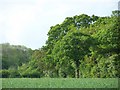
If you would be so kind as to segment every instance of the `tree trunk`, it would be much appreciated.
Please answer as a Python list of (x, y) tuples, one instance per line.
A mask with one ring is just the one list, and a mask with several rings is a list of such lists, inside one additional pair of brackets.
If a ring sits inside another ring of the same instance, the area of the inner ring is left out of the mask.
[(80, 76), (79, 68), (77, 68), (76, 71), (76, 76), (75, 74), (76, 78), (77, 78), (81, 77)]
[(80, 64), (79, 60), (76, 60), (76, 72), (74, 73), (76, 73), (75, 77), (78, 78), (80, 77), (80, 72), (79, 68)]

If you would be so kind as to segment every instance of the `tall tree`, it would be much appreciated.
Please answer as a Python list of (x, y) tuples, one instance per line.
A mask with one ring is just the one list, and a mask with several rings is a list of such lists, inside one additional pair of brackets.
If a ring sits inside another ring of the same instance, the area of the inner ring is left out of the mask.
[(81, 61), (82, 61), (85, 55), (90, 54), (90, 48), (92, 45), (92, 43), (94, 39), (88, 35), (82, 33), (78, 30), (74, 29), (76, 30), (73, 30), (69, 32), (68, 33), (67, 35), (63, 37), (63, 39), (57, 42), (54, 48), (52, 53), (54, 58), (55, 61), (56, 59), (56, 62), (63, 62), (61, 61), (65, 62), (69, 62), (69, 60), (72, 60), (75, 66), (76, 74), (75, 76), (78, 78), (80, 77), (80, 71), (79, 73), (80, 69), (79, 71)]

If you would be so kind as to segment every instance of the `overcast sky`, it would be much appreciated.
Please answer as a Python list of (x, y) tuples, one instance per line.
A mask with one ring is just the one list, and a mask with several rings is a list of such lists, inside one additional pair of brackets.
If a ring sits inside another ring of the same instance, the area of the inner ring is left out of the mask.
[(47, 33), (49, 30), (51, 26), (62, 23), (65, 18), (67, 17), (71, 17), (75, 15), (86, 14), (91, 15), (106, 16), (110, 16), (112, 11), (118, 9), (118, 1), (120, 0), (0, 0), (0, 43), (2, 43), (9, 42), (10, 44), (19, 45), (24, 45), (30, 48), (35, 49), (39, 48), (44, 45), (46, 40), (47, 40)]

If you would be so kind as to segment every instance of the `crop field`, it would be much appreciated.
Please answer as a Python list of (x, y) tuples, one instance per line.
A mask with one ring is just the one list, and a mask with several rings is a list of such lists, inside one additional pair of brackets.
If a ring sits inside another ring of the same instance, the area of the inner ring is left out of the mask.
[(118, 88), (118, 79), (116, 78), (108, 78), (104, 79), (98, 78), (82, 78), (78, 79), (72, 78), (38, 78), (40, 79), (36, 78), (3, 78), (1, 79), (2, 81), (2, 88)]

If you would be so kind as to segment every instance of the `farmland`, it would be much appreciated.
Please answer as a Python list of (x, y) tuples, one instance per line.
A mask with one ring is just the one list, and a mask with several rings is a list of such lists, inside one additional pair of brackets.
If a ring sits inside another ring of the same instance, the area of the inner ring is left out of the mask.
[(41, 79), (33, 78), (6, 78), (8, 79), (2, 78), (2, 88), (118, 88), (118, 79), (116, 78), (108, 78), (104, 79), (98, 78), (83, 78), (79, 79), (73, 78), (39, 78)]

